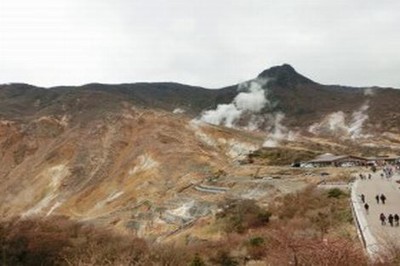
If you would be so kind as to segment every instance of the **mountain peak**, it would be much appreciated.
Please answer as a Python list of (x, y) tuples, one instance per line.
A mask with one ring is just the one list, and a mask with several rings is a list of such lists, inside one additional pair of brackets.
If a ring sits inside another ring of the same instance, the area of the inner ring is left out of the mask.
[(295, 86), (299, 84), (315, 84), (315, 82), (305, 77), (297, 72), (296, 71), (291, 65), (287, 64), (284, 64), (279, 66), (275, 66), (263, 71), (263, 72), (258, 75), (258, 77), (271, 79), (271, 81), (278, 85), (282, 87), (290, 87)]

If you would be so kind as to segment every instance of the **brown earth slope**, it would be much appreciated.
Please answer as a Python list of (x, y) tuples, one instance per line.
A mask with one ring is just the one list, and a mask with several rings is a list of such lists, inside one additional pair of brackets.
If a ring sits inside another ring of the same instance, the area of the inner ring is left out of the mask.
[[(125, 230), (130, 226), (140, 227), (147, 223), (159, 221), (164, 229), (168, 229), (167, 218), (161, 217), (167, 208), (172, 209), (180, 207), (186, 203), (199, 200), (183, 197), (180, 193), (221, 170), (228, 168), (250, 151), (259, 147), (263, 139), (257, 136), (247, 134), (234, 130), (225, 129), (194, 122), (181, 115), (132, 107), (124, 106), (117, 112), (107, 113), (90, 121), (76, 123), (72, 117), (44, 116), (25, 123), (7, 120), (2, 120), (0, 124), (1, 169), (0, 176), (0, 208), (3, 218), (18, 215), (28, 217), (37, 215), (46, 216), (53, 214), (60, 214), (80, 220), (93, 220), (104, 223), (113, 222)], [(185, 214), (170, 219), (181, 219)], [(134, 219), (135, 214), (144, 216)]]

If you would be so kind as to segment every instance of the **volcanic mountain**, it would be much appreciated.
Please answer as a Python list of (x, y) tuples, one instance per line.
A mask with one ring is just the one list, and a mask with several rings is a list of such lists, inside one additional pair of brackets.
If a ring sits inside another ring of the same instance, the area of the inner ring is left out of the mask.
[[(171, 112), (179, 108), (192, 118), (200, 115), (203, 111), (216, 108), (220, 104), (231, 103), (239, 92), (237, 85), (219, 89), (209, 89), (174, 83), (138, 83), (113, 85), (93, 83), (77, 87), (62, 86), (46, 89), (24, 84), (16, 84), (0, 85), (0, 117), (7, 119), (23, 120), (46, 115), (52, 115), (61, 116), (65, 114), (71, 115), (73, 119), (77, 118), (76, 114), (80, 114), (79, 119), (90, 119), (105, 112), (119, 110), (123, 103), (131, 104), (137, 107), (161, 110)], [(323, 85), (313, 81), (296, 72), (292, 66), (285, 64), (280, 66), (273, 67), (260, 73), (257, 78), (270, 80), (263, 88), (269, 92), (268, 97), (273, 104), (273, 111), (282, 111), (286, 116), (285, 124), (291, 127), (308, 127), (330, 113), (340, 111), (351, 114), (367, 100), (370, 102), (368, 112), (369, 118), (367, 127), (380, 131), (398, 131), (400, 107), (397, 103), (400, 98), (400, 91), (395, 89), (374, 87), (368, 88), (358, 88), (333, 85)], [(270, 109), (265, 109), (264, 112), (270, 112)]]
[[(227, 177), (250, 176), (256, 169), (252, 166), (241, 166), (248, 154), (260, 148), (270, 135), (287, 148), (315, 153), (324, 152), (326, 148), (345, 151), (358, 140), (369, 149), (378, 145), (396, 151), (400, 142), (400, 91), (388, 88), (357, 88), (319, 84), (299, 74), (289, 65), (281, 65), (264, 71), (244, 85), (236, 85), (219, 89), (209, 89), (174, 83), (141, 83), (110, 85), (104, 84), (92, 84), (76, 87), (61, 86), (47, 89), (24, 84), (0, 85), (0, 212), (3, 218), (18, 216), (24, 217), (62, 215), (78, 220), (111, 225), (123, 231), (134, 230), (138, 235), (160, 237), (182, 225), (215, 212), (220, 195), (212, 194), (214, 188), (205, 186), (204, 182), (225, 177), (224, 188), (235, 192), (230, 196), (260, 198), (266, 197), (264, 188)], [(229, 110), (236, 112), (232, 124), (228, 125), (226, 116), (213, 125), (205, 123), (202, 118), (205, 113), (216, 114), (224, 108), (231, 108), (223, 114), (231, 117)], [(370, 136), (379, 134), (381, 138), (371, 140)], [(249, 105), (254, 100), (260, 108)], [(250, 123), (260, 127), (249, 127)], [(258, 87), (251, 87), (254, 82)]]

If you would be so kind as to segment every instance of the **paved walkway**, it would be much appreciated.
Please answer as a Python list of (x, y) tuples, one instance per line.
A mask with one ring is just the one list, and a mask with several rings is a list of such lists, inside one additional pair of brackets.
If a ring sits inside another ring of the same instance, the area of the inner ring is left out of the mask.
[[(385, 226), (382, 226), (378, 216), (383, 212), (387, 218), (389, 214), (396, 214), (400, 215), (400, 185), (394, 181), (400, 180), (400, 175), (395, 175), (389, 180), (380, 176), (383, 171), (380, 171), (375, 174), (373, 174), (371, 180), (362, 180), (358, 179), (353, 186), (352, 197), (353, 205), (363, 233), (363, 237), (365, 238), (367, 250), (371, 257), (375, 257), (375, 253), (383, 251), (387, 245), (396, 244), (400, 246), (400, 227), (391, 227), (388, 222)], [(382, 193), (387, 197), (386, 201), (384, 205), (380, 202), (378, 205), (374, 196), (382, 194)], [(361, 194), (365, 194), (365, 200), (369, 207), (369, 213), (366, 212), (360, 196)]]

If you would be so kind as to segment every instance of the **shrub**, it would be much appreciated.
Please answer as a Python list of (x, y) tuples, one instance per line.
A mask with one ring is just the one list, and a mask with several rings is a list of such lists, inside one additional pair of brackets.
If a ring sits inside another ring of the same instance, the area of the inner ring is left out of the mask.
[(331, 198), (340, 198), (342, 196), (346, 194), (340, 189), (338, 188), (333, 188), (329, 190), (328, 193), (328, 197)]
[(334, 189), (328, 191), (324, 191), (310, 186), (303, 190), (296, 193), (286, 195), (283, 197), (278, 199), (269, 207), (273, 213), (277, 215), (278, 218), (277, 223), (281, 224), (293, 226), (300, 230), (307, 230), (309, 234), (320, 234), (324, 235), (330, 232), (331, 229), (340, 227), (352, 222), (351, 210), (348, 201), (348, 194), (340, 190)]
[(265, 242), (264, 238), (260, 237), (252, 237), (249, 241), (250, 245), (256, 247), (258, 247), (264, 244)]
[(247, 251), (250, 258), (255, 259), (257, 260), (262, 258), (265, 257), (267, 250), (265, 246), (265, 241), (263, 237), (251, 237), (248, 243)]
[(236, 266), (240, 264), (232, 257), (231, 257), (227, 251), (220, 251), (215, 258), (212, 259), (213, 262), (218, 265), (225, 266)]
[(197, 252), (195, 255), (195, 256), (192, 261), (190, 265), (191, 266), (205, 266), (205, 264), (204, 262), (201, 258)]
[(267, 247), (268, 251), (265, 258), (268, 262), (268, 265), (324, 265), (328, 266), (347, 265), (369, 265), (367, 258), (364, 253), (361, 245), (355, 245), (353, 240), (338, 238), (330, 238), (323, 241), (319, 238), (311, 238), (296, 234), (294, 231), (286, 230), (279, 230), (268, 234), (268, 238)]
[(232, 232), (243, 233), (250, 228), (255, 228), (260, 227), (266, 225), (269, 221), (271, 213), (265, 210), (258, 206), (254, 200), (226, 200), (222, 205), (223, 211), (217, 215), (217, 219), (222, 220), (226, 232)]

